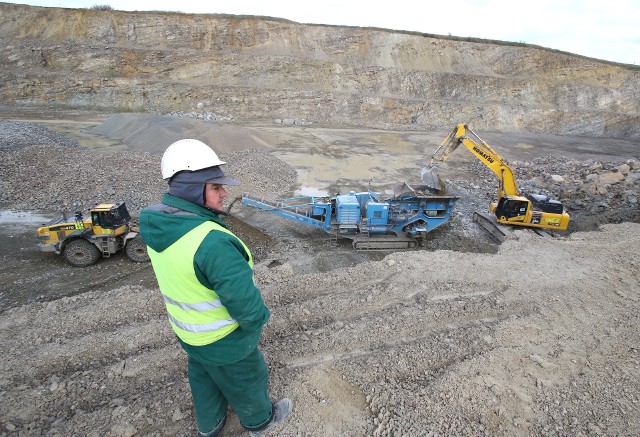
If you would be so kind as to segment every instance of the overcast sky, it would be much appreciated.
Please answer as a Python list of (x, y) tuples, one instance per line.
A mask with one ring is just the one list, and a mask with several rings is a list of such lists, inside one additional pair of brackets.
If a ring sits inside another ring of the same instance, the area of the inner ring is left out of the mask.
[(10, 2), (42, 6), (74, 8), (89, 8), (95, 5), (108, 5), (117, 10), (153, 10), (192, 13), (219, 13), (245, 15), (259, 15), (289, 19), (297, 22), (372, 27), (465, 37), (474, 37), (532, 44), (605, 60), (640, 65), (640, 0), (385, 0), (224, 0), (43, 0), (19, 0)]

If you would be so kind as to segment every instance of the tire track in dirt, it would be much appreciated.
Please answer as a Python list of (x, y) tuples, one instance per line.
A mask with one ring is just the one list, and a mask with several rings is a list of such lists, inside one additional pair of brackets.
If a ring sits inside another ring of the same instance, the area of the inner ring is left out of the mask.
[[(491, 435), (553, 434), (558, 429), (584, 434), (609, 429), (637, 429), (637, 353), (633, 349), (638, 339), (637, 224), (625, 224), (570, 238), (547, 240), (523, 236), (504, 244), (496, 255), (448, 252), (392, 254), (379, 262), (370, 262), (324, 274), (294, 276), (286, 265), (256, 270), (256, 281), (272, 314), (260, 346), (270, 367), (272, 397), (291, 396), (296, 406), (291, 420), (280, 435), (373, 435), (378, 436), (438, 434)], [(2, 349), (11, 351), (2, 362), (0, 385), (0, 415), (24, 433), (58, 435), (185, 435), (195, 431), (186, 371), (186, 359), (169, 328), (158, 290), (133, 285), (4, 310), (0, 323)], [(234, 437), (246, 434), (232, 413), (224, 434)]]

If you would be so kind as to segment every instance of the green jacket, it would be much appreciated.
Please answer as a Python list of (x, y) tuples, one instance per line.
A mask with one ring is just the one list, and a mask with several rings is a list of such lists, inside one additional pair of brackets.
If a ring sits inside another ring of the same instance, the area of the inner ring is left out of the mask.
[[(204, 346), (192, 346), (181, 341), (182, 347), (195, 358), (211, 365), (221, 365), (233, 363), (245, 357), (256, 347), (261, 335), (263, 326), (269, 318), (270, 314), (262, 299), (260, 291), (253, 282), (253, 272), (248, 263), (249, 256), (236, 236), (220, 231), (211, 231), (203, 241), (194, 256), (194, 271), (199, 282), (204, 286), (215, 291), (231, 316), (239, 323), (239, 328), (219, 340)], [(152, 205), (140, 213), (140, 232), (144, 242), (156, 252), (160, 252), (169, 247), (185, 234), (205, 221), (213, 221), (228, 229), (228, 227), (217, 214), (208, 209), (169, 194), (165, 194), (160, 205)]]

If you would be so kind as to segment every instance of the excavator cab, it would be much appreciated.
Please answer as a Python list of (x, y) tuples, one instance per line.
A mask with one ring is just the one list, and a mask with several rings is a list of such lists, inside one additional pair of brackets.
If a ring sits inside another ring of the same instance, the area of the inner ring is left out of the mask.
[(506, 196), (503, 196), (498, 203), (495, 212), (496, 217), (500, 219), (503, 217), (507, 220), (516, 217), (523, 217), (523, 221), (530, 207), (530, 202), (526, 198)]

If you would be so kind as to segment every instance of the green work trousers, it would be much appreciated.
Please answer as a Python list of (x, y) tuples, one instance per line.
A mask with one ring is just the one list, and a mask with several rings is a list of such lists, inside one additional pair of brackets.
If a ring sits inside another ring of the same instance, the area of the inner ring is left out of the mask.
[(188, 360), (188, 374), (195, 411), (198, 430), (204, 433), (212, 431), (226, 415), (228, 404), (232, 407), (238, 416), (242, 425), (249, 430), (259, 429), (271, 419), (272, 407), (267, 388), (268, 374), (268, 369), (260, 350), (256, 346), (245, 358), (231, 364), (215, 366), (204, 363), (189, 355)]

